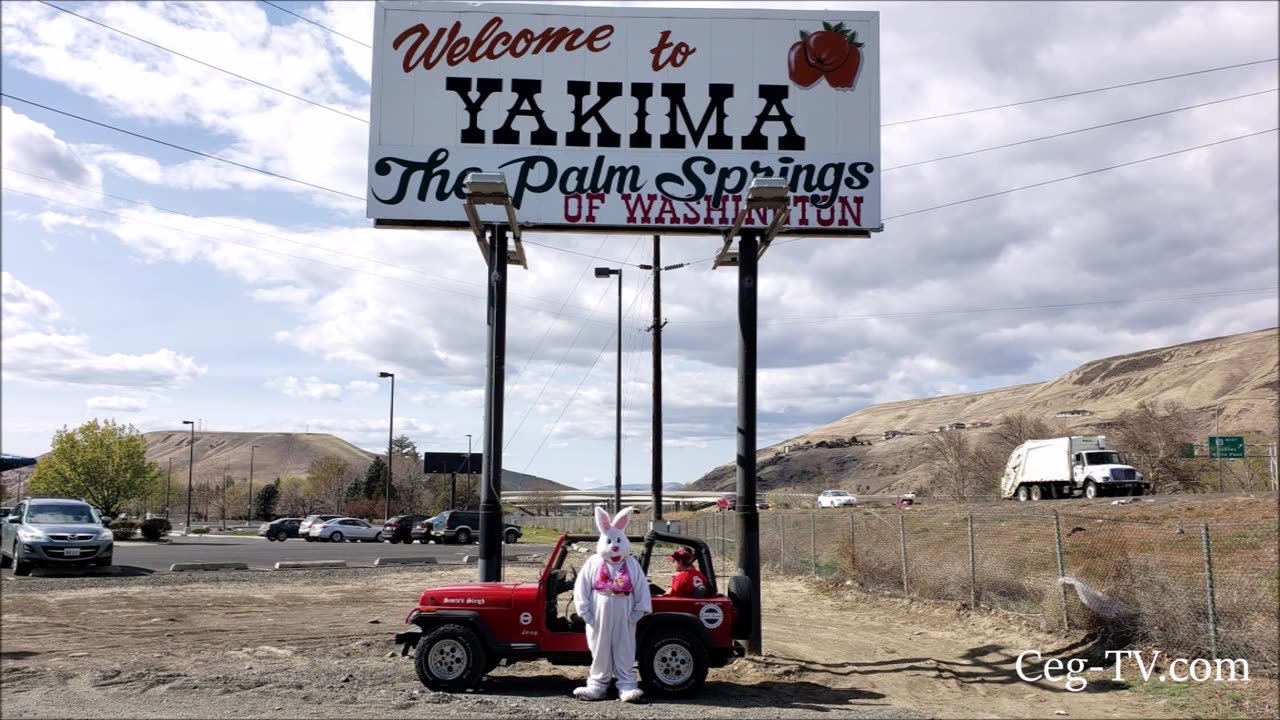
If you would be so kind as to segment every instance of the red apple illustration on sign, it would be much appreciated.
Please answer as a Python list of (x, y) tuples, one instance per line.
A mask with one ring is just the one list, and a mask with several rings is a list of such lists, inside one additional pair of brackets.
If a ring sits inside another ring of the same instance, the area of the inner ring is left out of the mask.
[(811, 87), (820, 77), (824, 77), (831, 87), (842, 90), (853, 88), (861, 62), (861, 43), (856, 41), (856, 34), (841, 23), (833, 25), (824, 21), (823, 30), (810, 33), (800, 31), (801, 40), (791, 46), (788, 57), (789, 78), (800, 87)]

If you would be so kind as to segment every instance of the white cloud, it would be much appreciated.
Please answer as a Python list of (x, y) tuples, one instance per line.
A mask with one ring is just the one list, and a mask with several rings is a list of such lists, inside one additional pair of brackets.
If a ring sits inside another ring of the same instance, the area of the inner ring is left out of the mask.
[[(89, 163), (75, 147), (60, 139), (51, 128), (5, 105), (0, 110), (0, 148), (6, 170), (3, 174), (5, 187), (44, 196), (50, 196), (78, 204), (96, 207), (102, 202), (99, 195), (56, 184), (65, 183), (102, 191), (102, 172), (97, 166)], [(13, 3), (5, 3), (6, 13)], [(50, 182), (30, 175), (48, 178)]]
[(350, 381), (347, 385), (347, 390), (353, 398), (359, 399), (371, 396), (379, 390), (380, 386), (377, 382), (360, 380)]
[(149, 401), (144, 398), (140, 398), (116, 396), (97, 396), (89, 398), (86, 402), (87, 409), (94, 411), (123, 412), (139, 412), (145, 410), (149, 405)]
[(111, 387), (173, 387), (187, 384), (206, 371), (191, 358), (167, 349), (141, 354), (114, 353), (105, 355), (90, 350), (90, 339), (86, 336), (51, 331), (44, 327), (61, 316), (59, 307), (51, 297), (20, 282), (9, 273), (3, 272), (3, 306), (4, 336), (2, 351), (4, 377), (28, 382)]
[(269, 379), (265, 384), (266, 387), (278, 390), (289, 397), (298, 399), (336, 401), (340, 400), (342, 396), (342, 387), (335, 383), (324, 382), (319, 377), (309, 377), (301, 379), (291, 376)]

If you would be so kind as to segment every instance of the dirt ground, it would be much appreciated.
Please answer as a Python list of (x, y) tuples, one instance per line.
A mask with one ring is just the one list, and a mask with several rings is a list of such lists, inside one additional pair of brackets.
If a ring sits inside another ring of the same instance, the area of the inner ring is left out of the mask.
[[(61, 586), (54, 580), (7, 581), (0, 592), (0, 714), (5, 718), (70, 717), (224, 718), (237, 717), (386, 717), (390, 715), (607, 717), (897, 717), (986, 718), (1015, 717), (1181, 717), (1187, 714), (1157, 695), (1092, 676), (1087, 692), (1067, 693), (1060, 684), (1022, 683), (1014, 673), (1013, 660), (1025, 648), (1071, 656), (1085, 647), (1078, 639), (1045, 635), (996, 615), (822, 588), (806, 580), (767, 576), (763, 601), (765, 656), (712, 670), (705, 690), (691, 700), (626, 706), (614, 700), (591, 704), (572, 699), (569, 693), (585, 679), (586, 669), (537, 662), (496, 669), (477, 692), (455, 695), (428, 692), (416, 679), (410, 658), (399, 658), (391, 641), (422, 588), (475, 578), (475, 568), (427, 570), (361, 570), (343, 574), (227, 573), (197, 581), (167, 582), (163, 576)], [(532, 579), (538, 565), (508, 566), (508, 579)]]

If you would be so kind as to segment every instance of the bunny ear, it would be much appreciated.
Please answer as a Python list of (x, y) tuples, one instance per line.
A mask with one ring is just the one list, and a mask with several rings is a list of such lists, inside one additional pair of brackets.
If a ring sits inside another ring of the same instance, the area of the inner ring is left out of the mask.
[(609, 516), (606, 510), (600, 506), (595, 506), (595, 522), (601, 534), (606, 534), (612, 527)]
[(628, 507), (622, 509), (614, 518), (612, 522), (612, 528), (619, 530), (624, 530), (629, 521), (631, 516), (634, 511), (634, 507)]

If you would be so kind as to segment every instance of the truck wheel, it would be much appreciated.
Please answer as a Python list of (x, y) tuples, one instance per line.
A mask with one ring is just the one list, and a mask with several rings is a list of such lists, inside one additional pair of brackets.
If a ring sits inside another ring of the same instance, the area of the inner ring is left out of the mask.
[(471, 531), (465, 528), (461, 528), (456, 532), (455, 541), (459, 544), (465, 545), (470, 543), (471, 537)]
[(687, 630), (676, 627), (658, 628), (650, 634), (640, 652), (639, 665), (641, 677), (655, 695), (667, 697), (681, 697), (695, 692), (704, 684), (709, 666), (706, 648)]
[(752, 608), (753, 586), (749, 578), (744, 575), (735, 575), (730, 578), (728, 588), (728, 595), (731, 601), (733, 616), (731, 626), (731, 636), (736, 639), (749, 639), (753, 627), (751, 614)]
[(460, 692), (475, 687), (484, 675), (488, 666), (485, 649), (480, 640), (472, 630), (460, 624), (446, 624), (435, 628), (423, 635), (419, 640), (415, 654), (415, 668), (421, 684), (434, 691)]
[(1016, 497), (1019, 502), (1026, 502), (1029, 498), (1028, 488), (1024, 485), (1020, 485), (1017, 490)]
[(1091, 480), (1086, 483), (1084, 494), (1087, 499), (1096, 499), (1100, 494), (1099, 486), (1093, 481)]
[(508, 529), (504, 535), (504, 541), (506, 544), (513, 545), (517, 543), (519, 536), (514, 529)]
[(1033, 485), (1030, 490), (1030, 500), (1038, 502), (1043, 499), (1043, 493), (1041, 485)]

